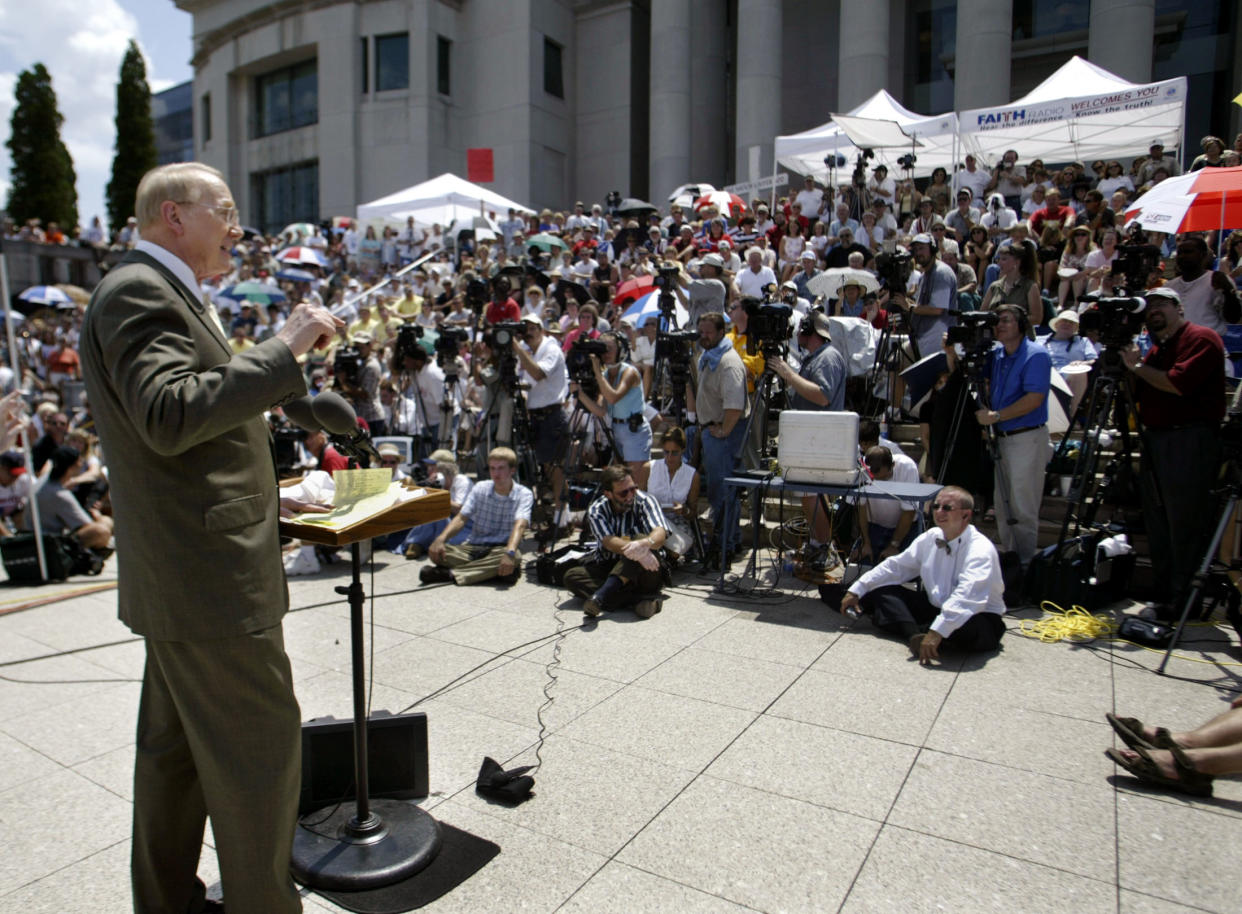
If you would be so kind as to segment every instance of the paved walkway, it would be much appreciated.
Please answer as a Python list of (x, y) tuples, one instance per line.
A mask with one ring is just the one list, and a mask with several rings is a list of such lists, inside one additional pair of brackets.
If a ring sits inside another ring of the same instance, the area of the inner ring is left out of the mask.
[[(876, 637), (867, 622), (849, 623), (788, 577), (776, 595), (713, 595), (705, 579), (681, 574), (661, 614), (645, 622), (623, 612), (585, 626), (576, 600), (524, 580), (511, 589), (418, 587), (418, 563), (382, 555), (374, 573), (374, 707), (397, 711), (413, 704), (429, 715), (432, 794), (421, 804), (438, 818), (499, 843), (503, 853), (469, 881), (426, 911), (625, 912), (1153, 912), (1242, 910), (1235, 863), (1242, 840), (1242, 780), (1218, 781), (1215, 799), (1196, 801), (1141, 788), (1102, 755), (1114, 739), (1102, 716), (1110, 709), (1176, 728), (1194, 724), (1228, 706), (1229, 689), (1242, 690), (1242, 654), (1230, 629), (1198, 628), (1170, 672), (1205, 684), (1155, 676), (1159, 655), (1127, 645), (1046, 643), (1008, 634), (1000, 654), (919, 668), (901, 644)], [(133, 733), (144, 649), (116, 619), (116, 592), (105, 590), (0, 616), (0, 913), (127, 912)], [(332, 590), (348, 573), (340, 563), (311, 578), (293, 578), (286, 634), (304, 717), (350, 716), (347, 610)], [(489, 805), (472, 790), (484, 754), (510, 765), (535, 762), (545, 685), (557, 657), (534, 800), (514, 809)], [(0, 611), (80, 585), (0, 590)], [(209, 831), (200, 870), (213, 895), (220, 891)], [(307, 912), (340, 910), (309, 894)], [(458, 683), (428, 702), (420, 699), (460, 677)]]

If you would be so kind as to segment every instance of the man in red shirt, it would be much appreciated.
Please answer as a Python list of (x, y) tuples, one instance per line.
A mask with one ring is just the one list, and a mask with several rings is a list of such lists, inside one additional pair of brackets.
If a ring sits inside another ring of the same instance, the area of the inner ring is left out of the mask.
[(1061, 204), (1059, 191), (1053, 187), (1045, 192), (1045, 207), (1031, 214), (1030, 223), (1033, 237), (1039, 238), (1046, 224), (1050, 222), (1059, 224), (1062, 235), (1067, 237), (1069, 229), (1074, 225), (1075, 216), (1073, 209)]
[(348, 459), (342, 455), (329, 443), (327, 435), (322, 429), (308, 434), (305, 440), (305, 447), (318, 462), (317, 469), (321, 470), (330, 474), (337, 470), (349, 469)]
[(1185, 320), (1179, 294), (1174, 290), (1162, 287), (1147, 291), (1146, 326), (1155, 343), (1143, 361), (1134, 343), (1120, 353), (1124, 364), (1134, 374), (1138, 414), (1144, 426), (1141, 480), (1145, 523), (1151, 553), (1154, 603), (1145, 614), (1163, 621), (1174, 621), (1180, 614), (1177, 602), (1183, 600), (1219, 514), (1212, 491), (1221, 463), (1220, 425), (1225, 413), (1225, 358), (1222, 338), (1212, 329)]
[(515, 322), (521, 319), (520, 307), (514, 299), (509, 296), (510, 282), (508, 278), (502, 275), (493, 280), (493, 300), (489, 304), (485, 313), (485, 321), (489, 324), (504, 322)]
[(596, 235), (596, 228), (592, 223), (588, 223), (583, 227), (584, 237), (573, 245), (572, 252), (575, 257), (578, 257), (582, 249), (587, 249), (592, 252), (598, 249), (599, 245)]

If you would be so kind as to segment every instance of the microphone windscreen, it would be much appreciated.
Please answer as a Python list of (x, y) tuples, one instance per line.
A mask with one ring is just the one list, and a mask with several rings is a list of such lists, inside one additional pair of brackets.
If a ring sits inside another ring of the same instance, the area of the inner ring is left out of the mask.
[(317, 431), (323, 428), (322, 424), (314, 415), (312, 405), (312, 398), (308, 396), (303, 396), (287, 403), (282, 406), (282, 410), (289, 420), (299, 427), (307, 431)]
[(314, 417), (329, 433), (342, 436), (352, 436), (358, 432), (357, 416), (352, 406), (338, 394), (326, 390), (312, 399), (311, 404)]

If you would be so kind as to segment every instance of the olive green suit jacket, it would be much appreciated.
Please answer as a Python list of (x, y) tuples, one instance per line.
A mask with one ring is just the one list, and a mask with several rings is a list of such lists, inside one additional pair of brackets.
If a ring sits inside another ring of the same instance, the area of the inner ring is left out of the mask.
[(221, 332), (196, 296), (155, 259), (133, 251), (98, 285), (86, 312), (80, 344), (84, 381), (108, 468), (114, 510), (120, 617), (134, 632), (153, 639), (189, 641), (233, 637), (275, 626), (289, 607), (279, 547), (279, 506), (270, 432), (261, 412), (307, 392), (294, 355), (282, 341), (271, 338), (240, 355), (233, 355)]

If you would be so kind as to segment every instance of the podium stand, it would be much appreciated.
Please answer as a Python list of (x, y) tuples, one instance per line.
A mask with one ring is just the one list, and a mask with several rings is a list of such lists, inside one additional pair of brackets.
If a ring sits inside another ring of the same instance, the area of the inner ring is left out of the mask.
[(340, 530), (286, 518), (280, 521), (281, 534), (315, 544), (351, 547), (351, 584), (335, 589), (347, 598), (350, 608), (352, 686), (354, 711), (353, 727), (356, 797), (353, 805), (340, 803), (326, 819), (323, 809), (301, 817), (294, 838), (291, 867), (295, 880), (310, 887), (342, 891), (356, 891), (389, 885), (411, 876), (430, 864), (440, 849), (441, 838), (438, 823), (422, 809), (397, 800), (370, 800), (369, 793), (363, 616), (365, 597), (361, 581), (361, 543), (372, 538), (447, 517), (451, 511), (448, 491), (428, 490), (426, 494), (393, 506)]

